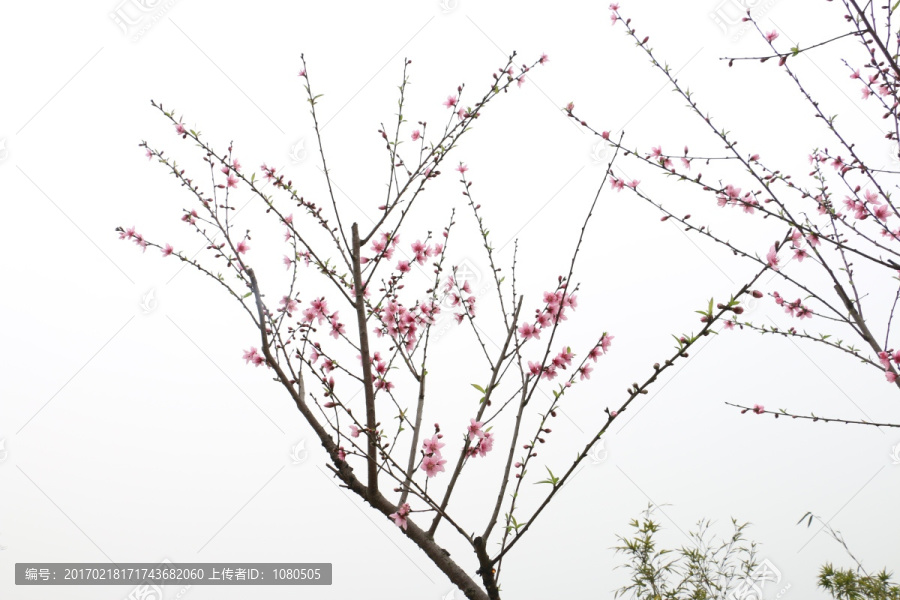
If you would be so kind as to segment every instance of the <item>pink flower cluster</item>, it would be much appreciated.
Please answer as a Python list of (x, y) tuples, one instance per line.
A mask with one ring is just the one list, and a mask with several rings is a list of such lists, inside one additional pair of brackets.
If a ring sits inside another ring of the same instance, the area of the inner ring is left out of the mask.
[[(427, 259), (440, 253), (443, 248), (443, 244), (428, 245), (418, 240), (410, 246), (415, 256), (413, 260), (420, 265), (424, 265)], [(411, 269), (410, 261), (402, 260), (397, 263), (397, 270), (401, 273), (408, 273)], [(391, 248), (390, 252), (393, 253)], [(388, 258), (390, 257), (386, 254)]]
[(293, 312), (298, 309), (298, 305), (297, 301), (287, 296), (285, 296), (279, 301), (282, 306), (279, 310), (285, 312), (289, 318), (291, 317)]
[(470, 424), (467, 429), (469, 441), (478, 440), (475, 444), (470, 446), (467, 451), (467, 456), (472, 457), (479, 456), (483, 457), (492, 450), (494, 439), (493, 434), (482, 429), (484, 423), (470, 418)]
[(263, 177), (268, 181), (275, 179), (275, 175), (276, 171), (274, 167), (270, 167), (263, 163), (260, 168), (263, 172)]
[(388, 369), (388, 365), (381, 357), (380, 352), (375, 352), (371, 360), (375, 371), (371, 374), (374, 380), (374, 386), (376, 390), (381, 390), (383, 389), (389, 392), (396, 386), (391, 382), (387, 381), (386, 377)]
[(185, 213), (181, 218), (181, 220), (189, 224), (194, 225), (196, 224), (196, 220), (199, 216), (196, 210), (191, 210), (190, 213)]
[(884, 367), (886, 380), (890, 383), (894, 383), (896, 381), (897, 377), (896, 373), (891, 369), (891, 361), (897, 365), (900, 365), (900, 350), (896, 351), (883, 351), (878, 353), (879, 360)]
[(407, 517), (410, 513), (411, 509), (408, 503), (404, 503), (397, 511), (389, 515), (390, 518), (393, 519), (395, 524), (405, 530), (408, 524)]
[(414, 348), (417, 338), (418, 324), (421, 318), (416, 316), (413, 310), (408, 309), (398, 302), (392, 300), (387, 303), (386, 307), (380, 309), (380, 316), (385, 328), (375, 328), (375, 334), (380, 337), (386, 333), (396, 341), (405, 341), (406, 348), (409, 352)]
[[(870, 76), (867, 83), (862, 90), (862, 99), (868, 99), (872, 92), (871, 86), (876, 83), (878, 79), (878, 73)], [(882, 96), (886, 96), (892, 93), (889, 86), (885, 84), (881, 84), (877, 89), (877, 93)], [(861, 79), (859, 70), (857, 68), (850, 76), (851, 79)]]
[[(303, 311), (303, 322), (311, 324), (314, 320), (321, 324), (328, 321), (332, 328), (330, 334), (333, 338), (337, 339), (346, 332), (345, 326), (338, 319), (339, 310), (332, 314), (328, 314), (327, 302), (324, 297), (313, 300), (308, 308)], [(296, 302), (291, 309), (296, 311)], [(282, 299), (282, 303), (285, 303), (285, 299)], [(289, 301), (288, 306), (291, 306)]]
[(265, 357), (259, 354), (257, 347), (251, 347), (250, 351), (244, 351), (243, 358), (248, 365), (251, 361), (255, 366), (259, 366), (265, 363), (266, 361)]
[[(148, 245), (144, 239), (141, 234), (136, 233), (135, 227), (131, 227), (124, 230), (119, 231), (119, 240), (128, 239), (133, 240), (135, 244), (139, 245), (143, 250), (145, 252)], [(171, 253), (171, 250), (168, 252)]]
[(380, 239), (373, 240), (370, 249), (376, 253), (376, 256), (372, 258), (362, 257), (360, 261), (364, 264), (371, 260), (383, 255), (386, 259), (390, 260), (393, 254), (395, 248), (399, 242), (399, 236), (396, 235), (392, 238), (390, 234), (386, 233), (382, 233)]
[(313, 343), (313, 347), (310, 356), (309, 361), (312, 366), (315, 366), (318, 362), (320, 358), (324, 358), (320, 367), (323, 371), (323, 372), (327, 374), (334, 370), (337, 366), (336, 362), (332, 359), (323, 356), (321, 346), (317, 343)]
[(573, 294), (566, 294), (563, 288), (554, 292), (544, 292), (543, 299), (545, 303), (545, 309), (535, 309), (535, 323), (522, 323), (518, 330), (520, 336), (526, 341), (531, 338), (540, 339), (540, 334), (542, 330), (550, 325), (567, 319), (565, 313), (567, 308), (574, 310), (577, 306), (577, 297)]
[(439, 450), (446, 445), (440, 441), (442, 434), (437, 433), (429, 439), (423, 440), (422, 448), (424, 455), (420, 468), (427, 474), (427, 477), (433, 477), (439, 472), (445, 472), (444, 464), (448, 461), (444, 460)]
[(462, 306), (463, 312), (454, 315), (458, 323), (462, 323), (467, 314), (473, 318), (475, 317), (475, 311), (476, 297), (471, 288), (469, 281), (467, 280), (460, 286), (454, 276), (450, 275), (447, 280), (444, 287), (444, 291), (449, 294), (449, 300), (452, 307)]
[(638, 184), (639, 186), (640, 180), (635, 179), (628, 183), (625, 183), (624, 180), (615, 177), (611, 177), (610, 181), (612, 188), (617, 191), (621, 191), (625, 187), (629, 187), (635, 190)]
[(741, 188), (737, 188), (730, 184), (725, 187), (724, 192), (717, 193), (717, 202), (718, 206), (723, 207), (730, 205), (733, 207), (741, 204), (745, 213), (753, 214), (759, 203), (753, 195), (749, 192), (744, 193), (741, 197)]
[[(570, 366), (575, 355), (569, 347), (565, 347), (552, 359), (551, 364), (542, 368), (541, 364), (536, 362), (528, 361), (529, 372), (531, 376), (539, 376), (550, 381), (558, 376), (558, 371), (566, 370), (568, 366)], [(596, 364), (598, 358), (607, 352), (615, 336), (604, 333), (597, 345), (592, 348), (588, 353), (588, 357)], [(590, 379), (590, 375), (594, 369), (590, 364), (585, 363), (578, 368), (579, 380)], [(565, 383), (567, 388), (571, 383)]]
[(792, 302), (786, 302), (777, 291), (772, 294), (777, 305), (785, 307), (785, 312), (793, 316), (801, 319), (806, 318), (811, 318), (814, 313), (808, 308), (801, 303), (801, 299), (798, 299)]
[(854, 212), (854, 218), (858, 220), (864, 220), (869, 216), (870, 212), (878, 221), (885, 222), (891, 215), (890, 208), (888, 204), (882, 202), (879, 198), (879, 194), (871, 190), (866, 190), (864, 194), (864, 202), (850, 197), (845, 197), (844, 203), (848, 210)]
[[(309, 266), (311, 259), (311, 255), (309, 251), (303, 252), (297, 252), (297, 258), (303, 258), (305, 262), (305, 266)], [(283, 258), (283, 262), (288, 270), (293, 263), (293, 259), (285, 255)]]

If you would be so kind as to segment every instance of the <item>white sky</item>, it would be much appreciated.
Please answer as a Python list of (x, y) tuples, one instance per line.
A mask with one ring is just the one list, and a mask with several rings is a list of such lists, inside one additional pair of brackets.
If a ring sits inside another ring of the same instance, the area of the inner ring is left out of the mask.
[[(14, 562), (298, 561), (334, 563), (334, 586), (303, 590), (308, 598), (444, 599), (454, 587), (389, 521), (337, 486), (324, 468), (325, 454), (282, 389), (240, 359), (242, 351), (259, 341), (244, 313), (218, 288), (172, 260), (118, 241), (114, 227), (135, 225), (147, 237), (192, 254), (202, 246), (178, 219), (192, 198), (137, 146), (144, 139), (190, 166), (199, 156), (148, 103), (161, 100), (220, 150), (230, 141), (248, 171), (265, 162), (282, 167), (306, 198), (325, 204), (325, 189), (314, 157), (297, 163), (289, 152), (301, 141), (312, 152), (311, 123), (297, 72), (304, 52), (320, 109), (330, 166), (347, 219), (367, 220), (382, 202), (387, 165), (378, 127), (393, 121), (403, 56), (411, 59), (407, 120), (443, 123), (447, 113), (441, 102), (463, 82), (471, 98), (513, 49), (529, 64), (545, 51), (551, 59), (520, 88), (494, 102), (450, 159), (465, 161), (505, 271), (518, 236), (520, 281), (528, 314), (562, 271), (603, 171), (590, 156), (594, 141), (559, 111), (568, 101), (597, 129), (626, 130), (628, 145), (717, 154), (722, 150), (619, 28), (610, 28), (606, 4), (521, 2), (257, 3), (181, 1), (157, 4), (129, 39), (108, 14), (138, 15), (136, 4), (101, 2), (3, 3), (0, 24), (0, 139), (5, 139), (0, 181), (5, 212), (0, 222), (6, 284), (0, 302), (4, 332), (0, 431), (7, 453), (0, 467), (0, 596), (16, 598), (123, 599), (130, 587), (16, 588)], [(783, 578), (764, 589), (767, 597), (820, 598), (815, 579), (823, 562), (850, 565), (838, 543), (795, 522), (808, 510), (829, 519), (869, 568), (897, 567), (899, 468), (890, 458), (900, 433), (739, 415), (725, 400), (824, 415), (898, 422), (894, 392), (877, 373), (822, 349), (737, 331), (707, 340), (612, 427), (601, 460), (588, 462), (504, 562), (503, 598), (610, 598), (625, 576), (611, 547), (648, 502), (663, 506), (661, 541), (680, 547), (693, 523), (706, 516), (727, 536), (731, 516), (754, 523), (749, 533)], [(600, 423), (602, 410), (620, 406), (627, 387), (672, 353), (671, 334), (700, 329), (695, 310), (738, 289), (753, 266), (659, 221), (659, 214), (627, 193), (603, 193), (579, 261), (579, 306), (558, 339), (579, 351), (606, 331), (616, 336), (611, 354), (600, 361), (589, 385), (576, 386), (531, 472), (561, 470)], [(835, 144), (773, 63), (746, 62), (729, 69), (720, 56), (758, 55), (765, 47), (756, 36), (718, 28), (715, 2), (675, 3), (655, 0), (621, 5), (702, 104), (751, 151), (803, 179), (810, 149)], [(839, 57), (859, 61), (857, 48), (847, 45), (795, 61), (828, 114), (838, 114), (875, 167), (890, 161), (879, 113), (867, 113)], [(471, 384), (487, 380), (470, 332), (453, 329), (436, 343), (432, 402), (424, 422), (441, 421), (450, 450), (476, 407)], [(445, 225), (451, 207), (458, 207), (453, 257), (485, 273), (485, 260), (454, 176), (433, 184), (404, 236), (404, 244)], [(784, 48), (818, 42), (843, 31), (839, 2), (753, 3)], [(718, 229), (763, 255), (778, 234), (735, 212), (716, 213), (713, 202), (625, 162), (622, 169), (667, 202), (699, 216), (708, 210)], [(496, 497), (496, 469), (504, 458), (498, 450), (466, 471), (452, 506), (471, 529), (481, 529)], [(260, 274), (281, 274), (279, 235), (254, 201), (239, 219), (258, 234), (250, 256)], [(192, 600), (247, 597), (241, 588), (195, 587), (185, 595)], [(473, 573), (473, 558), (445, 526), (438, 538)], [(787, 322), (769, 299), (748, 312), (759, 322)], [(254, 598), (297, 597), (291, 587), (253, 588)], [(488, 331), (497, 306), (486, 293), (479, 316)], [(524, 507), (534, 507), (544, 490), (526, 484)], [(290, 450), (304, 439), (309, 457), (294, 465)], [(510, 419), (494, 426), (500, 447), (509, 440)], [(873, 302), (889, 291), (874, 285)]]

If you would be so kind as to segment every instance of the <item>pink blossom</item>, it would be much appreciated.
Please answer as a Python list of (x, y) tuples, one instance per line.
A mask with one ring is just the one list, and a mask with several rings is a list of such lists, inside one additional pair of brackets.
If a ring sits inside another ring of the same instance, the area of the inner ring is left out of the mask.
[(774, 270), (778, 270), (779, 261), (777, 253), (776, 245), (773, 244), (770, 249), (766, 256), (768, 266)]
[(149, 148), (147, 148), (145, 154), (147, 156), (148, 160), (152, 159), (153, 153)]
[(428, 455), (435, 455), (440, 456), (440, 449), (446, 445), (440, 441), (441, 434), (437, 434), (428, 439), (423, 440), (423, 451)]
[(571, 364), (574, 355), (569, 347), (564, 347), (554, 360), (554, 364), (559, 363), (557, 366), (564, 369)]
[(493, 440), (493, 434), (487, 431), (479, 442), (476, 449), (479, 456), (483, 457), (492, 450)]
[(346, 452), (344, 448), (340, 447), (337, 453), (338, 458), (341, 462), (346, 460)]
[(726, 321), (724, 324), (724, 329), (731, 330), (735, 329), (734, 328), (734, 323), (731, 321)]
[(886, 380), (890, 383), (895, 383), (897, 376), (895, 373), (889, 370), (886, 370), (885, 373)]
[(344, 325), (338, 321), (338, 311), (337, 311), (331, 315), (330, 320), (332, 326), (332, 330), (330, 334), (333, 338), (338, 339), (340, 335), (344, 334), (346, 330)]
[(518, 330), (519, 334), (525, 340), (531, 339), (532, 337), (536, 339), (540, 339), (540, 329), (527, 322), (522, 324)]
[(540, 58), (538, 62), (543, 65), (543, 64), (547, 63), (549, 59), (547, 54), (543, 53)]
[(804, 249), (796, 249), (794, 250), (794, 254), (795, 260), (796, 258), (798, 262), (802, 262), (808, 255), (807, 251)]
[(611, 343), (615, 336), (608, 335), (604, 333), (601, 339), (600, 344), (604, 353), (608, 352)]
[(482, 430), (483, 422), (477, 421), (473, 418), (474, 419), (470, 419), (470, 424), (467, 429), (470, 442), (476, 437), (484, 437), (484, 433)]
[(754, 413), (759, 414), (763, 414), (765, 409), (764, 410), (764, 406), (759, 404), (755, 404), (753, 410)]
[(408, 273), (411, 269), (409, 261), (403, 260), (397, 263), (397, 270), (401, 273)]
[(444, 472), (445, 470), (444, 465), (447, 461), (438, 454), (433, 454), (423, 458), (422, 463), (420, 468), (426, 472), (427, 477), (433, 477), (439, 472)]
[(247, 240), (241, 240), (243, 241), (239, 242), (235, 249), (240, 254), (246, 253), (250, 248), (246, 241)]
[(552, 316), (546, 311), (540, 313), (536, 316), (537, 324), (542, 328), (546, 327), (552, 323)]
[(350, 428), (350, 433), (351, 437), (356, 438), (360, 437), (359, 436), (360, 431), (357, 425), (351, 423)]
[(283, 310), (290, 316), (292, 312), (296, 311), (298, 308), (298, 303), (293, 299), (285, 295), (280, 301), (283, 306)]
[(530, 373), (533, 376), (539, 375), (541, 373), (542, 369), (540, 364), (532, 361), (528, 361), (528, 365)]
[(265, 358), (259, 354), (257, 348), (251, 347), (250, 351), (244, 351), (243, 358), (248, 365), (251, 361), (255, 366), (259, 366), (265, 362)]
[(237, 177), (232, 174), (230, 174), (227, 179), (227, 187), (232, 188), (238, 187), (237, 186), (238, 181)]
[(412, 132), (411, 137), (412, 141), (417, 141), (421, 136), (421, 131), (417, 129)]
[(379, 390), (384, 390), (387, 392), (389, 392), (395, 387), (393, 383), (388, 381), (383, 378), (380, 378), (375, 381), (374, 387)]
[(462, 174), (469, 170), (468, 166), (463, 163), (460, 163), (456, 170)]
[(767, 41), (771, 43), (773, 41), (780, 36), (779, 35), (776, 30), (773, 30), (765, 34)]
[(176, 131), (179, 135), (184, 135), (187, 133), (186, 129), (183, 124), (184, 123), (178, 123), (175, 125)]
[(448, 108), (450, 108), (454, 107), (457, 103), (457, 97), (453, 95), (448, 95), (447, 99), (444, 101), (443, 105)]
[(408, 503), (404, 503), (397, 511), (389, 515), (389, 518), (393, 519), (396, 525), (401, 528), (405, 530), (408, 524), (407, 517), (409, 514), (411, 509)]
[(579, 368), (580, 380), (590, 379), (590, 374), (593, 370), (593, 366), (586, 364)]
[(165, 258), (173, 253), (173, 248), (170, 244), (166, 244), (164, 248), (160, 250)]

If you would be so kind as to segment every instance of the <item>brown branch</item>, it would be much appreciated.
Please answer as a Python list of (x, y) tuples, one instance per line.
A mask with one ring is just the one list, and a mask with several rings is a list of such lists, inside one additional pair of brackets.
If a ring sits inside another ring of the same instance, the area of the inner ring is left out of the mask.
[(799, 419), (810, 420), (816, 422), (820, 421), (828, 423), (833, 422), (848, 424), (854, 424), (881, 427), (900, 428), (900, 424), (882, 423), (877, 423), (868, 421), (848, 420), (849, 419), (820, 417), (815, 415), (800, 415), (789, 413), (783, 410), (775, 411), (754, 408), (728, 402), (724, 404), (742, 409), (742, 414), (746, 413), (749, 411), (758, 414), (770, 414), (774, 415), (776, 419), (780, 416), (789, 417), (793, 419)]
[(374, 393), (368, 338), (366, 311), (364, 297), (364, 287), (361, 274), (361, 250), (358, 223), (352, 223), (352, 253), (351, 258), (353, 270), (355, 293), (355, 300), (354, 307), (356, 311), (358, 324), (366, 406), (366, 422), (368, 442), (368, 489), (370, 494), (378, 493), (377, 438), (377, 428)]

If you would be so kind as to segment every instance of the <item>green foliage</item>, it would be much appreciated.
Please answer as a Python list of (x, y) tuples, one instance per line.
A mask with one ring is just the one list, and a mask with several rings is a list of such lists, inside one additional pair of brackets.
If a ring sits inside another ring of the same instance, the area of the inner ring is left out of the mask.
[(659, 548), (656, 538), (661, 525), (652, 518), (655, 508), (651, 504), (642, 514), (642, 518), (632, 520), (630, 526), (634, 530), (631, 537), (617, 536), (621, 544), (614, 549), (626, 557), (626, 563), (620, 566), (631, 572), (630, 584), (615, 591), (615, 598), (628, 594), (639, 600), (725, 600), (732, 591), (752, 574), (758, 566), (756, 544), (745, 539), (744, 530), (749, 523), (740, 524), (732, 519), (733, 530), (729, 538), (718, 540), (709, 532), (711, 523), (707, 520), (699, 521), (695, 530), (688, 533), (693, 545), (676, 549)]
[(856, 565), (856, 569), (835, 569), (831, 563), (827, 563), (821, 568), (818, 581), (818, 586), (827, 591), (836, 600), (900, 600), (900, 588), (892, 579), (893, 574), (884, 569), (874, 575), (870, 575), (859, 560), (852, 552), (840, 532), (833, 529), (829, 524), (813, 513), (807, 512), (800, 520), (798, 524), (806, 522), (808, 529), (815, 520), (822, 523), (822, 529), (843, 547), (846, 552)]
[(874, 575), (869, 575), (849, 569), (836, 569), (829, 563), (821, 568), (818, 585), (827, 591), (836, 600), (900, 600), (900, 586), (891, 581), (892, 574), (884, 570)]
[[(736, 590), (739, 597), (742, 584), (756, 578), (763, 567), (757, 560), (757, 544), (743, 537), (748, 523), (740, 524), (732, 518), (733, 532), (729, 538), (717, 540), (710, 533), (710, 520), (701, 520), (689, 535), (692, 545), (674, 549), (665, 549), (659, 546), (656, 538), (662, 527), (652, 517), (657, 508), (650, 504), (639, 519), (631, 520), (632, 536), (616, 536), (621, 544), (613, 549), (626, 556), (626, 562), (618, 567), (627, 569), (631, 575), (629, 584), (615, 591), (615, 598), (628, 594), (637, 600), (733, 600)], [(840, 544), (856, 565), (856, 569), (839, 569), (828, 563), (822, 567), (818, 579), (818, 586), (828, 592), (834, 600), (900, 600), (900, 586), (893, 578), (893, 574), (885, 569), (870, 575), (851, 551), (841, 535), (816, 515), (807, 512), (798, 524), (806, 521), (808, 527), (816, 520), (822, 523), (822, 529)]]

